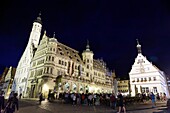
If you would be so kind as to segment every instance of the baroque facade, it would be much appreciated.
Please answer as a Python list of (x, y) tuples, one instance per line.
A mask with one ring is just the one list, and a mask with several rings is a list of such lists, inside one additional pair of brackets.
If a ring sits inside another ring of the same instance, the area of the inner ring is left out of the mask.
[(93, 53), (90, 49), (89, 43), (88, 45), (87, 43), (86, 50), (83, 51), (82, 56), (82, 60), (81, 58), (78, 51), (75, 50), (59, 42), (58, 41), (54, 36), (51, 38), (47, 36), (45, 32), (32, 60), (31, 63), (30, 73), (27, 88), (28, 93), (29, 97), (36, 97), (39, 92), (41, 92), (46, 96), (48, 95), (49, 91), (66, 92), (87, 93), (111, 93), (113, 90), (113, 79), (112, 75), (115, 75), (107, 72), (109, 72), (110, 71), (106, 68), (106, 64), (103, 60), (99, 60), (93, 59)]
[(40, 39), (42, 24), (40, 15), (34, 22), (28, 43), (24, 52), (18, 64), (15, 79), (13, 85), (13, 90), (19, 93), (21, 93), (25, 96), (33, 98), (37, 97), (38, 93), (41, 92), (43, 93), (45, 97), (48, 95), (49, 91), (61, 92), (65, 92), (88, 93), (111, 93), (113, 90), (113, 80), (115, 73), (108, 70), (105, 63), (102, 59), (98, 60), (93, 58), (94, 53), (90, 49), (89, 43), (87, 43), (86, 49), (82, 52), (82, 57), (80, 56), (78, 51), (61, 43), (55, 38), (55, 34), (51, 38), (46, 35), (46, 30), (44, 33), (41, 40)]
[(118, 80), (118, 92), (119, 92), (123, 93), (121, 94), (126, 96), (130, 95), (130, 81), (128, 80)]
[(147, 58), (142, 55), (141, 46), (137, 40), (138, 44), (137, 45), (138, 53), (137, 58), (136, 58), (131, 70), (129, 74), (131, 89), (131, 96), (134, 96), (139, 93), (142, 94), (140, 93), (150, 94), (148, 93), (153, 92), (154, 94), (159, 93), (166, 93), (166, 94), (169, 98), (169, 93), (167, 85), (166, 74), (165, 76), (164, 72), (157, 68), (157, 67), (147, 60)]

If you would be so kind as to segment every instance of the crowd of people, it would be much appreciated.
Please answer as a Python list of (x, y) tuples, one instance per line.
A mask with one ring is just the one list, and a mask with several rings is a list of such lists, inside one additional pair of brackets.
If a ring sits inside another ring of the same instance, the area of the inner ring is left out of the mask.
[(72, 104), (73, 106), (80, 105), (86, 105), (90, 106), (103, 105), (110, 106), (111, 108), (116, 109), (117, 105), (119, 108), (119, 112), (120, 112), (122, 108), (126, 113), (125, 104), (125, 103), (123, 95), (120, 93), (116, 96), (113, 92), (112, 94), (104, 93), (99, 94), (95, 93), (86, 93), (88, 94), (81, 93), (83, 94), (79, 93), (69, 93), (63, 92), (65, 93), (60, 93), (58, 96), (53, 93), (49, 93), (48, 96), (48, 100), (51, 101), (57, 99), (61, 101), (63, 103), (68, 104)]
[(48, 98), (49, 101), (57, 99), (61, 100), (64, 103), (68, 104), (72, 104), (73, 106), (80, 105), (85, 105), (83, 104), (90, 106), (100, 105), (104, 105), (112, 107), (114, 109), (116, 109), (118, 106), (118, 113), (120, 113), (122, 111), (126, 112), (126, 110), (125, 105), (137, 103), (140, 103), (151, 102), (153, 108), (156, 107), (156, 101), (166, 101), (166, 95), (167, 94), (163, 93), (158, 94), (160, 93), (155, 94), (152, 92), (148, 93), (147, 95), (143, 93), (141, 94), (137, 94), (136, 97), (124, 96), (119, 92), (118, 95), (113, 94), (115, 93), (110, 94), (104, 93), (100, 94), (92, 93), (83, 94), (85, 93), (79, 94), (81, 93), (69, 93), (63, 92), (65, 93), (60, 93), (58, 96), (53, 93), (49, 93)]
[[(99, 94), (95, 93), (86, 93), (88, 94), (80, 93), (69, 93), (63, 92), (65, 93), (59, 93), (59, 95), (57, 95), (54, 93), (49, 93), (48, 96), (48, 100), (51, 101), (55, 100), (56, 99), (60, 100), (63, 103), (68, 104), (72, 104), (73, 106), (80, 105), (86, 105), (90, 106), (103, 105), (109, 106), (114, 109), (116, 109), (118, 106), (118, 113), (122, 112), (120, 111), (124, 111), (124, 113), (126, 113), (126, 110), (125, 105), (130, 104), (137, 102), (143, 102), (143, 103), (149, 100), (151, 100), (153, 109), (155, 106), (156, 108), (156, 101), (165, 101), (167, 100), (166, 95), (165, 93), (157, 93), (156, 95), (152, 92), (146, 96), (144, 93), (136, 95), (136, 97), (127, 97), (123, 96), (120, 92), (116, 96), (114, 93), (110, 94), (104, 93)], [(3, 95), (3, 92), (1, 92), (0, 95), (0, 113), (13, 113), (19, 109), (18, 104), (18, 97), (17, 99), (18, 94), (13, 92), (12, 91), (10, 95), (6, 102)], [(42, 93), (39, 93), (39, 103), (44, 100), (43, 95)], [(20, 94), (19, 97), (20, 100), (22, 95), (22, 94)]]

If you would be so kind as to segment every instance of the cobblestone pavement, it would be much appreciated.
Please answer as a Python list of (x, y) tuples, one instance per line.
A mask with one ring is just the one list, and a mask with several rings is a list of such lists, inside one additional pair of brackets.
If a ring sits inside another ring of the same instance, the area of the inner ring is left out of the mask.
[[(19, 113), (117, 113), (117, 111), (116, 110), (112, 110), (110, 107), (106, 106), (91, 106), (81, 105), (73, 106), (69, 104), (64, 104), (60, 102), (55, 102), (51, 103), (47, 101), (43, 101), (41, 105), (38, 104), (38, 101), (32, 100), (21, 100), (20, 102), (20, 106)], [(170, 112), (168, 112), (165, 105), (167, 104), (163, 103), (158, 103), (156, 108), (152, 108), (151, 104), (149, 103), (145, 103), (147, 104), (138, 104), (128, 105), (127, 108), (127, 113), (170, 113)]]

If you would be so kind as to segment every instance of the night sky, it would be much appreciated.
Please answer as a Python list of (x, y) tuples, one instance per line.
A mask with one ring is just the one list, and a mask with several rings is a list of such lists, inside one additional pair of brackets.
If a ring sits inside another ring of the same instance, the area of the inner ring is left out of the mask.
[(6, 0), (1, 4), (0, 11), (0, 75), (3, 71), (4, 67), (12, 66), (17, 67), (17, 64), (27, 44), (32, 27), (33, 22), (41, 11), (42, 15), (41, 16), (43, 24), (42, 34), (45, 29), (47, 31), (47, 35), (52, 37), (54, 31), (58, 41), (72, 48), (77, 50), (81, 53), (85, 49), (87, 38), (90, 44), (90, 48), (94, 53), (94, 59), (103, 58), (110, 70), (115, 70), (117, 77), (127, 77), (130, 71), (135, 59), (137, 55), (136, 42), (137, 37), (142, 47), (142, 51), (143, 55), (147, 57), (147, 59), (168, 75), (170, 74), (170, 61), (169, 63), (170, 55), (170, 2), (163, 0), (157, 1), (159, 0), (56, 0), (52, 1), (42, 0), (18, 0), (12, 1)]

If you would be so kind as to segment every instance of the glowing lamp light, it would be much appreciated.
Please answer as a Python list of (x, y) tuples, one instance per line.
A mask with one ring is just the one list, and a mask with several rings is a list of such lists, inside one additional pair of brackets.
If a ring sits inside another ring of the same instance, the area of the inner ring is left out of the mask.
[(48, 85), (46, 84), (44, 84), (43, 87), (43, 91), (48, 91), (49, 89)]

